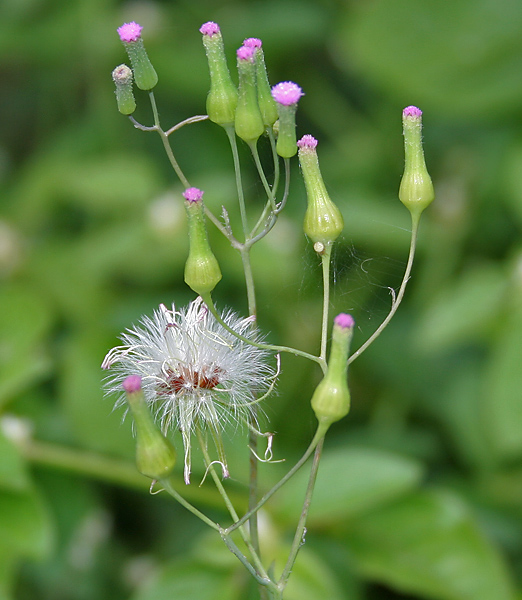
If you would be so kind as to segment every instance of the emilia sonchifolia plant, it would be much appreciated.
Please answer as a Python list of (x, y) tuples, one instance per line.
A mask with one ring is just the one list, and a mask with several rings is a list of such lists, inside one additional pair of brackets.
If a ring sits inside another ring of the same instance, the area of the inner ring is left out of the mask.
[[(305, 532), (306, 522), (325, 437), (331, 424), (347, 416), (350, 408), (350, 395), (347, 378), (348, 366), (380, 335), (400, 305), (411, 273), (420, 215), (434, 198), (433, 186), (425, 165), (421, 139), (421, 111), (412, 105), (402, 110), (405, 149), (405, 169), (398, 196), (411, 214), (412, 224), (409, 257), (401, 286), (393, 297), (390, 312), (372, 336), (350, 356), (350, 344), (355, 324), (352, 316), (341, 312), (329, 323), (331, 250), (344, 227), (342, 214), (327, 192), (319, 167), (316, 138), (308, 134), (296, 139), (296, 110), (303, 93), (298, 84), (288, 81), (269, 86), (261, 40), (249, 37), (237, 51), (238, 87), (233, 83), (226, 60), (221, 30), (215, 22), (205, 23), (200, 29), (210, 71), (210, 88), (206, 102), (207, 115), (191, 117), (166, 130), (161, 126), (153, 90), (159, 79), (148, 57), (141, 37), (142, 27), (133, 21), (117, 29), (132, 66), (120, 65), (113, 72), (118, 108), (139, 130), (158, 132), (174, 171), (181, 182), (188, 225), (189, 249), (184, 278), (196, 296), (188, 306), (162, 305), (121, 336), (122, 345), (109, 351), (101, 367), (109, 371), (104, 387), (132, 416), (136, 438), (136, 459), (138, 470), (219, 534), (225, 544), (257, 581), (262, 598), (282, 599)], [(252, 247), (271, 232), (290, 196), (290, 164), (297, 154), (308, 198), (303, 228), (323, 266), (323, 304), (319, 355), (313, 355), (294, 348), (270, 345), (256, 320), (256, 291), (250, 256)], [(317, 419), (317, 430), (304, 454), (273, 488), (261, 495), (257, 483), (258, 437), (267, 437), (266, 459), (271, 457), (273, 434), (261, 433), (257, 416), (275, 388), (280, 369), (280, 355), (291, 353), (319, 365), (325, 375), (309, 399)], [(237, 188), (238, 230), (232, 227), (228, 206), (217, 216), (203, 203), (204, 192), (189, 183), (178, 163), (169, 140), (179, 128), (207, 119), (221, 127), (229, 139)], [(286, 564), (279, 574), (264, 564), (260, 551), (257, 520), (259, 510), (311, 457), (309, 481)], [(242, 259), (249, 314), (244, 316), (216, 308), (211, 294), (222, 278), (219, 263), (210, 246), (206, 228), (208, 223), (217, 228)], [(230, 516), (228, 525), (219, 524), (186, 500), (171, 476), (178, 464), (175, 446), (179, 443), (183, 456), (181, 463), (185, 485), (191, 485), (192, 445), (196, 445)], [(231, 424), (237, 436), (249, 431), (250, 492), (248, 509), (240, 514), (227, 493), (226, 480), (230, 475), (223, 440), (224, 429)], [(248, 214), (243, 187), (237, 138), (247, 143), (267, 198), (255, 215)], [(135, 120), (133, 85), (148, 92), (155, 124), (146, 127)], [(259, 158), (258, 145), (261, 141), (272, 149), (273, 175), (269, 181)], [(331, 327), (331, 344), (327, 349)]]

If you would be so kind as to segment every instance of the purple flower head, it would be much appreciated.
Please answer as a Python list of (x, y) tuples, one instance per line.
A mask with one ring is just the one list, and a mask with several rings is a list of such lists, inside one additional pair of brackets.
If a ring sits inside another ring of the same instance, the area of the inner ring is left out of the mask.
[(308, 135), (305, 135), (297, 142), (297, 146), (302, 149), (309, 149), (311, 150), (316, 148), (318, 143), (317, 139), (315, 139), (312, 135), (306, 134)]
[(403, 117), (420, 118), (422, 115), (422, 111), (418, 108), (414, 106), (409, 106), (403, 109)]
[(219, 25), (215, 22), (209, 21), (202, 25), (199, 30), (201, 34), (211, 37), (215, 34), (219, 33), (220, 31)]
[(134, 22), (129, 23), (125, 23), (117, 29), (120, 39), (123, 42), (129, 43), (136, 42), (141, 36), (142, 26)]
[(191, 203), (195, 203), (201, 201), (204, 193), (203, 191), (199, 189), (194, 187), (191, 187), (184, 190), (183, 194), (184, 198), (189, 202)]
[(285, 106), (289, 106), (297, 103), (303, 94), (302, 89), (297, 84), (289, 81), (279, 83), (272, 88), (272, 95), (276, 102)]
[(130, 394), (135, 393), (141, 390), (141, 377), (138, 375), (130, 375), (123, 381), (122, 385), (125, 391)]
[(243, 45), (243, 46), (255, 48), (261, 48), (262, 46), (262, 42), (260, 39), (256, 38), (248, 38), (244, 40)]
[(354, 328), (355, 322), (352, 316), (348, 314), (344, 313), (340, 313), (335, 317), (334, 322), (335, 325), (344, 329), (349, 328)]
[(255, 51), (255, 47), (243, 46), (241, 46), (237, 51), (237, 58), (242, 61), (252, 61)]

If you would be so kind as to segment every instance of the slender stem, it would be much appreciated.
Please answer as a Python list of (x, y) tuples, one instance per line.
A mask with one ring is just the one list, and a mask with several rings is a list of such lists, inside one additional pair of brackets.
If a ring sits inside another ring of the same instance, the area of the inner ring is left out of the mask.
[[(251, 452), (249, 458), (249, 486), (248, 509), (250, 511), (256, 506), (258, 498), (258, 463), (257, 456), (258, 442), (257, 435), (252, 426), (249, 433), (249, 443)], [(261, 558), (260, 550), (258, 521), (258, 517), (257, 512), (253, 512), (249, 520), (249, 532), (252, 545), (257, 555)], [(257, 407), (254, 403), (252, 407), (253, 411), (250, 417), (250, 424), (256, 423)]]
[(276, 142), (272, 127), (267, 130), (271, 148), (274, 167), (274, 180), (272, 188), (275, 196), (276, 195), (279, 182), (280, 172), (279, 157), (276, 150)]
[(303, 466), (319, 443), (324, 437), (327, 429), (324, 425), (319, 424), (315, 434), (309, 446), (299, 461), (282, 477), (280, 481), (275, 484), (261, 499), (254, 508), (249, 511), (235, 523), (226, 530), (229, 533), (244, 524), (249, 519), (252, 512), (257, 512), (295, 473)]
[(216, 227), (229, 241), (232, 247), (238, 250), (242, 249), (244, 245), (239, 242), (234, 236), (230, 227), (226, 225), (223, 225), (210, 209), (205, 205), (205, 214), (209, 219)]
[[(215, 485), (223, 499), (228, 510), (235, 524), (239, 521), (238, 515), (216, 471), (208, 453), (207, 447), (200, 428), (198, 428), (197, 432), (200, 448), (202, 452), (206, 466), (212, 477)], [(260, 576), (265, 580), (271, 581), (263, 566), (257, 551), (254, 547), (248, 534), (243, 526), (239, 526), (238, 528), (242, 538), (250, 553), (256, 569)], [(229, 535), (229, 530), (221, 529), (222, 537)]]
[(222, 528), (218, 524), (213, 521), (182, 497), (175, 489), (171, 483), (170, 479), (161, 479), (160, 482), (164, 489), (184, 507), (201, 520), (215, 530), (221, 532)]
[(243, 265), (247, 294), (248, 308), (250, 316), (256, 316), (257, 311), (254, 281), (250, 258), (250, 247), (243, 247), (240, 252)]
[(255, 164), (260, 178), (268, 198), (272, 211), (276, 211), (275, 195), (275, 191), (271, 189), (266, 177), (259, 157), (259, 153), (257, 147), (257, 143), (250, 143), (249, 146), (254, 159)]
[(240, 334), (233, 329), (222, 319), (213, 302), (210, 294), (206, 294), (202, 296), (205, 303), (214, 316), (223, 327), (237, 338), (244, 342), (256, 347), (276, 352), (286, 352), (309, 359), (319, 364), (324, 373), (326, 370), (326, 361), (322, 358), (290, 347), (267, 344), (256, 342)]
[(184, 187), (186, 188), (190, 187), (190, 185), (179, 165), (175, 157), (169, 142), (167, 134), (161, 129), (158, 112), (153, 92), (151, 91), (149, 95), (150, 100), (154, 117), (155, 127), (162, 141), (164, 148), (173, 168)]
[(323, 309), (322, 318), (321, 341), (320, 357), (326, 360), (327, 337), (329, 313), (330, 289), (330, 271), (332, 244), (327, 244), (321, 257), (322, 261), (323, 281)]
[(403, 298), (407, 284), (410, 278), (415, 252), (419, 221), (419, 218), (412, 215), (412, 227), (410, 247), (407, 265), (405, 272), (399, 291), (396, 296), (394, 296), (391, 309), (386, 318), (370, 338), (357, 350), (348, 358), (348, 364), (352, 363), (356, 359), (375, 341), (384, 330), (396, 312)]
[(304, 538), (306, 531), (306, 523), (314, 489), (324, 441), (324, 436), (319, 442), (316, 447), (314, 457), (311, 468), (309, 479), (302, 510), (288, 559), (280, 579), (278, 583), (279, 587), (284, 589), (286, 585), (300, 548), (304, 543)]
[[(251, 246), (268, 234), (274, 226), (277, 220), (279, 213), (284, 209), (289, 195), (290, 181), (290, 163), (289, 159), (284, 159), (285, 169), (285, 187), (282, 200), (276, 207), (275, 211), (271, 211), (269, 217), (267, 217), (270, 207), (270, 201), (266, 202), (264, 210), (255, 226), (252, 230), (250, 239), (246, 243)], [(262, 231), (256, 234), (256, 232), (264, 222), (264, 227)]]
[(245, 240), (246, 239), (248, 230), (248, 224), (246, 212), (246, 208), (241, 176), (239, 156), (235, 131), (233, 126), (225, 127), (225, 130), (228, 136), (233, 157), (234, 167), (240, 212), (241, 220)]
[(165, 132), (165, 134), (167, 137), (184, 126), (187, 125), (203, 121), (209, 119), (208, 115), (197, 115), (186, 119), (178, 123)]
[(233, 541), (232, 541), (228, 535), (222, 533), (221, 537), (223, 541), (231, 552), (235, 555), (259, 584), (263, 586), (269, 586), (276, 587), (271, 580), (267, 577), (260, 576), (255, 569)]

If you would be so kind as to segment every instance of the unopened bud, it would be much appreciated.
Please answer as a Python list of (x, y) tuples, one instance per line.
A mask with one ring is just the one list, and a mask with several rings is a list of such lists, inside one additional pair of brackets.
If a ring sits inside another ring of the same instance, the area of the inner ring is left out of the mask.
[(405, 152), (405, 168), (399, 191), (399, 198), (411, 213), (413, 218), (418, 220), (422, 212), (433, 200), (435, 195), (431, 179), (426, 167), (422, 144), (422, 111), (416, 107), (410, 106), (403, 110), (403, 128)]
[(115, 91), (116, 95), (118, 110), (125, 115), (130, 115), (135, 111), (136, 105), (133, 93), (132, 84), (133, 79), (132, 70), (127, 65), (123, 64), (115, 68), (112, 73), (112, 77), (116, 87)]
[(258, 103), (256, 75), (255, 52), (255, 48), (246, 46), (241, 46), (237, 51), (237, 62), (239, 78), (238, 101), (235, 116), (235, 130), (238, 137), (250, 144), (255, 143), (260, 136), (264, 133), (265, 127)]
[(117, 31), (122, 42), (126, 50), (134, 72), (134, 77), (137, 87), (143, 90), (150, 90), (155, 87), (158, 81), (158, 77), (156, 72), (149, 59), (141, 37), (142, 26), (134, 22), (123, 24)]
[(332, 340), (327, 371), (324, 377), (315, 390), (311, 401), (312, 407), (320, 424), (326, 428), (348, 414), (350, 407), (350, 394), (347, 381), (347, 364), (349, 349), (355, 323), (351, 315), (341, 313), (335, 317), (332, 335)]
[(174, 468), (176, 460), (176, 453), (174, 447), (163, 435), (155, 424), (141, 389), (141, 378), (137, 375), (132, 375), (127, 377), (123, 383), (123, 387), (126, 393), (129, 406), (134, 420), (136, 433), (136, 464), (139, 472), (148, 477), (155, 480), (163, 479), (169, 475)]
[(263, 122), (266, 128), (272, 127), (278, 118), (277, 105), (272, 95), (265, 63), (264, 54), (261, 40), (257, 38), (248, 38), (244, 40), (243, 45), (247, 47), (251, 47), (255, 49), (256, 76), (257, 86), (258, 105), (262, 116)]
[(297, 152), (295, 115), (297, 108), (297, 104), (303, 93), (301, 89), (297, 84), (288, 81), (279, 83), (272, 88), (272, 96), (276, 102), (279, 118), (277, 143), (276, 148), (278, 155), (284, 158), (292, 158)]
[(191, 289), (201, 296), (210, 293), (215, 287), (222, 277), (218, 262), (210, 247), (205, 224), (204, 206), (202, 200), (203, 192), (197, 188), (187, 188), (184, 193), (186, 211), (188, 220), (189, 242), (189, 255), (185, 265), (184, 279)]
[(203, 36), (203, 40), (208, 62), (211, 82), (206, 104), (207, 113), (210, 120), (222, 126), (229, 126), (233, 124), (237, 102), (237, 91), (231, 79), (226, 60), (223, 41), (219, 26), (213, 22), (207, 22), (201, 26), (200, 31)]
[(341, 213), (337, 207), (331, 200), (327, 191), (321, 174), (316, 149), (317, 141), (312, 135), (304, 135), (297, 144), (299, 148), (299, 158), (306, 189), (308, 203), (304, 221), (304, 231), (314, 244), (321, 243), (325, 248), (336, 240), (344, 228), (344, 221)]

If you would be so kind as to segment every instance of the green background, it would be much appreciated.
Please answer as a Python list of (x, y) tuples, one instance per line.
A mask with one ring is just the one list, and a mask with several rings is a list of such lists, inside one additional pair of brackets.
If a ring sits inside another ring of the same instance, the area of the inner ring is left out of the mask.
[[(180, 191), (157, 136), (137, 131), (116, 109), (110, 71), (127, 58), (114, 30), (125, 21), (140, 21), (148, 52), (159, 75), (156, 96), (164, 127), (204, 111), (209, 77), (198, 26), (211, 19), (221, 24), (230, 62), (244, 37), (262, 37), (271, 82), (293, 79), (306, 91), (298, 111), (298, 136), (309, 133), (318, 138), (321, 167), (331, 195), (343, 212), (346, 228), (334, 254), (333, 310), (349, 312), (356, 318), (355, 348), (364, 342), (388, 313), (391, 287), (398, 287), (405, 267), (409, 238), (409, 215), (396, 197), (403, 163), (401, 109), (412, 103), (424, 111), (425, 154), (438, 196), (421, 222), (418, 255), (404, 304), (382, 337), (350, 369), (353, 409), (328, 435), (306, 539), (288, 589), (288, 599), (356, 599), (513, 600), (522, 597), (522, 40), (522, 4), (513, 0), (229, 1), (3, 0), (0, 6), (0, 415), (0, 600), (20, 600), (195, 600), (256, 598), (247, 575), (215, 537), (165, 495), (148, 496), (148, 482), (134, 471), (131, 427), (102, 395), (99, 364), (119, 333), (162, 302), (184, 305), (194, 296), (182, 283), (187, 241)], [(259, 323), (270, 341), (318, 352), (320, 311), (320, 267), (301, 229), (305, 206), (304, 189), (295, 163), (288, 208), (272, 233), (252, 252), (259, 297)], [(316, 427), (308, 399), (321, 374), (303, 360), (285, 356), (278, 391), (264, 406), (272, 431), (276, 431), (275, 454), (291, 464), (305, 449)], [(201, 122), (171, 136), (175, 152), (191, 183), (205, 190), (208, 206), (232, 208), (235, 194), (226, 137), (218, 126)], [(288, 547), (306, 483), (302, 473), (265, 509), (262, 532), (267, 554), (279, 559)], [(214, 295), (218, 305), (246, 311), (240, 260), (214, 230), (210, 236), (224, 276)], [(247, 455), (245, 435), (228, 444), (235, 493), (243, 494)], [(218, 520), (227, 520), (210, 484), (193, 484), (185, 493)], [(264, 198), (245, 150), (243, 154), (247, 195), (253, 210)], [(286, 464), (261, 466), (262, 485), (267, 487), (284, 469)], [(152, 122), (146, 94), (139, 93), (136, 117), (145, 124)]]

